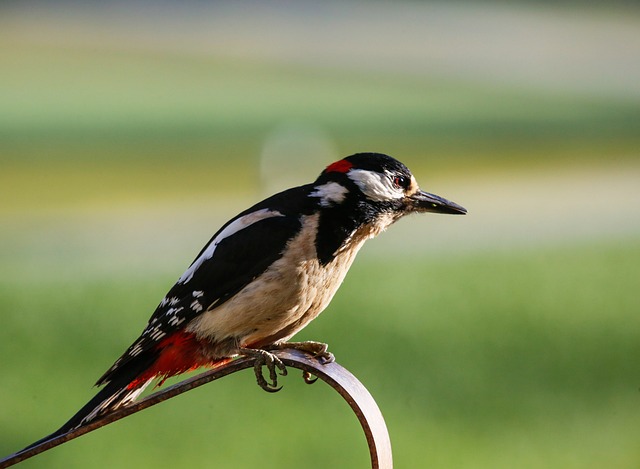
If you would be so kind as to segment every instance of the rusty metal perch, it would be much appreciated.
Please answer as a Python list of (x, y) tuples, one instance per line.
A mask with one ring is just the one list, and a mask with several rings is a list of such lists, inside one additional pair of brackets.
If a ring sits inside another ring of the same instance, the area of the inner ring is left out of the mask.
[[(321, 364), (310, 356), (295, 350), (282, 350), (274, 352), (287, 366), (299, 369), (308, 374), (314, 375), (334, 388), (350, 406), (359, 420), (365, 433), (369, 449), (373, 469), (393, 469), (391, 444), (384, 419), (374, 399), (364, 386), (354, 375), (337, 363)], [(141, 400), (67, 433), (51, 439), (0, 460), (0, 469), (4, 469), (87, 433), (207, 383), (231, 374), (254, 366), (255, 357), (241, 357), (227, 364), (185, 380), (148, 396)]]

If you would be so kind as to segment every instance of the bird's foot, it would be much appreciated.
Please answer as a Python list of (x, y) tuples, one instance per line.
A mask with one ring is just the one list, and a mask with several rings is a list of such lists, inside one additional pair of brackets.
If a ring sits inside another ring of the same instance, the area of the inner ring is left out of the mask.
[[(284, 342), (270, 346), (266, 349), (260, 349), (242, 348), (239, 350), (242, 355), (255, 357), (254, 370), (258, 385), (264, 390), (268, 392), (276, 392), (282, 389), (277, 382), (279, 369), (281, 376), (287, 376), (287, 369), (281, 360), (274, 354), (270, 352), (274, 350), (293, 349), (307, 353), (311, 355), (323, 364), (331, 363), (335, 361), (334, 355), (328, 351), (328, 345), (324, 343), (312, 341), (305, 341), (303, 342)], [(312, 384), (318, 379), (309, 372), (303, 371), (303, 380), (308, 384)], [(269, 372), (269, 378), (270, 382), (265, 379), (262, 369), (264, 365)]]
[(335, 361), (334, 355), (328, 351), (328, 345), (324, 343), (313, 341), (306, 341), (302, 342), (285, 342), (272, 345), (267, 349), (273, 350), (293, 349), (308, 353), (318, 360), (322, 364), (331, 363)]
[[(270, 350), (295, 349), (309, 354), (318, 360), (322, 365), (336, 361), (334, 355), (328, 351), (328, 345), (324, 343), (313, 341), (306, 341), (302, 342), (285, 342), (273, 345), (268, 349)], [(316, 382), (318, 378), (313, 375), (308, 371), (303, 371), (303, 379), (306, 384), (312, 384)]]
[[(277, 379), (278, 377), (278, 370), (280, 370), (280, 376), (287, 376), (287, 370), (284, 364), (278, 357), (266, 350), (259, 349), (241, 348), (240, 351), (243, 355), (255, 357), (254, 370), (258, 385), (264, 390), (271, 393), (276, 392), (282, 389), (282, 386), (278, 387)], [(270, 383), (264, 377), (262, 370), (262, 366), (265, 366), (269, 372)]]

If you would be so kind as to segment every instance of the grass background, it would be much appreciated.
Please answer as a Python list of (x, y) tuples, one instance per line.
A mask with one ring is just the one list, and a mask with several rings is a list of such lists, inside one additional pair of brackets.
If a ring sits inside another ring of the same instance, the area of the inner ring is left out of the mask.
[[(386, 151), (407, 163), (424, 187), (468, 207), (468, 217), (422, 217), (402, 221), (364, 249), (329, 309), (297, 338), (327, 341), (339, 360), (369, 388), (384, 414), (391, 434), (396, 467), (635, 468), (640, 461), (638, 438), (640, 399), (638, 265), (640, 250), (638, 196), (640, 112), (637, 90), (579, 92), (557, 87), (412, 71), (410, 67), (377, 70), (218, 53), (203, 54), (149, 47), (149, 24), (135, 16), (126, 31), (142, 35), (124, 46), (100, 30), (101, 11), (5, 7), (0, 35), (0, 312), (5, 326), (0, 330), (0, 454), (8, 454), (55, 429), (92, 396), (91, 385), (137, 336), (158, 301), (221, 223), (275, 188), (312, 180), (329, 161), (360, 150)], [(368, 467), (366, 444), (357, 421), (343, 401), (325, 385), (307, 386), (294, 374), (283, 380), (284, 391), (270, 396), (258, 389), (249, 371), (199, 389), (27, 461), (21, 467), (349, 467)], [(598, 10), (587, 15), (590, 21), (613, 21)], [(258, 33), (242, 37), (257, 48), (263, 39)], [(614, 15), (622, 26), (639, 18), (633, 11), (623, 19)], [(567, 13), (542, 10), (544, 19)], [(530, 19), (530, 9), (516, 11)]]

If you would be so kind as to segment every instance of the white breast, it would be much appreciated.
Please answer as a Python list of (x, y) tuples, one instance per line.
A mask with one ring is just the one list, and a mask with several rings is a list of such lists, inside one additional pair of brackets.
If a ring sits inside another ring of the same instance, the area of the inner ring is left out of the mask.
[(231, 338), (237, 339), (239, 345), (260, 343), (266, 339), (271, 343), (288, 339), (312, 320), (328, 305), (344, 278), (358, 251), (366, 239), (376, 234), (380, 230), (358, 230), (330, 263), (323, 266), (318, 261), (315, 246), (315, 236), (320, 215), (316, 214), (303, 218), (303, 229), (289, 244), (284, 256), (275, 262), (261, 275), (225, 303), (206, 312), (195, 319), (188, 325), (187, 330), (215, 343)]

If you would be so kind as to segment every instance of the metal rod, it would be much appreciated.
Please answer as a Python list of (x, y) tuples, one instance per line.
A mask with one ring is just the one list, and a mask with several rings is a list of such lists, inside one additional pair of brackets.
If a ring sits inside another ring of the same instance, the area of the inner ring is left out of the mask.
[[(372, 469), (392, 469), (393, 465), (390, 439), (384, 419), (374, 399), (361, 382), (352, 374), (336, 362), (321, 364), (314, 358), (299, 351), (286, 349), (272, 352), (288, 366), (313, 374), (331, 386), (345, 399), (356, 415), (365, 433), (370, 452)], [(255, 357), (241, 357), (226, 364), (180, 382), (165, 389), (152, 394), (134, 403), (62, 435), (42, 442), (37, 445), (10, 455), (0, 461), (0, 469), (4, 469), (111, 423), (210, 382), (254, 366)]]

